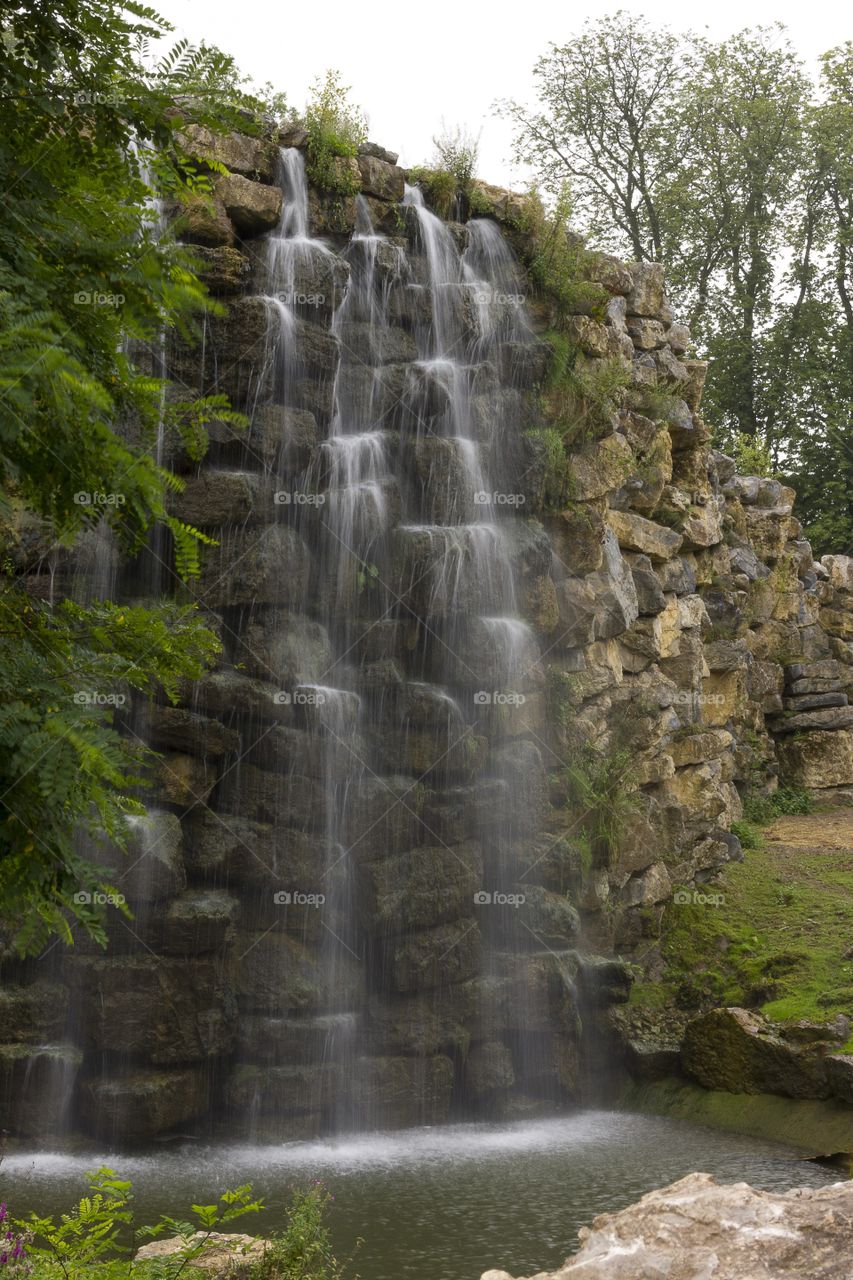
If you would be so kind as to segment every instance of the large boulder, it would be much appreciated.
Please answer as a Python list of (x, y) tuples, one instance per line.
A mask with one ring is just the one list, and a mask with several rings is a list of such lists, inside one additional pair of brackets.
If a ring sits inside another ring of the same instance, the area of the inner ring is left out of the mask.
[(282, 194), (279, 188), (255, 182), (239, 174), (230, 174), (218, 180), (215, 186), (215, 193), (235, 227), (243, 235), (255, 235), (272, 229), (277, 225), (281, 211)]
[(153, 1241), (140, 1248), (135, 1255), (135, 1262), (151, 1265), (152, 1269), (168, 1267), (172, 1258), (171, 1269), (180, 1270), (187, 1249), (192, 1250), (192, 1272), (200, 1272), (211, 1280), (250, 1280), (269, 1245), (266, 1240), (242, 1234), (199, 1231), (185, 1239), (179, 1236)]
[(678, 532), (633, 513), (613, 510), (608, 512), (607, 519), (617, 538), (621, 547), (647, 555), (653, 561), (667, 561), (681, 548), (683, 537)]
[[(797, 1280), (838, 1280), (853, 1273), (853, 1182), (839, 1182), (819, 1188), (798, 1188), (782, 1194), (756, 1190), (744, 1182), (720, 1185), (709, 1174), (693, 1173), (663, 1189), (648, 1193), (637, 1203), (615, 1213), (603, 1214), (578, 1233), (582, 1249), (553, 1273), (540, 1272), (530, 1280), (647, 1280), (664, 1276), (669, 1280)], [(487, 1270), (480, 1280), (513, 1280), (505, 1271)]]
[(682, 1049), (682, 1066), (687, 1073), (705, 1087), (736, 1093), (775, 1093), (794, 1098), (824, 1098), (830, 1095), (825, 1062), (813, 1046), (802, 1046), (795, 1041), (784, 1039), (777, 1028), (759, 1014), (740, 1008), (713, 1009), (693, 1019), (686, 1028)]
[(298, 605), (303, 604), (307, 590), (310, 567), (310, 552), (300, 536), (287, 525), (267, 525), (256, 529), (240, 530), (223, 537), (218, 546), (206, 548), (200, 585), (200, 596), (213, 607), (257, 603), (261, 604)]
[(456, 846), (423, 847), (363, 864), (359, 867), (359, 908), (365, 928), (372, 933), (405, 932), (412, 929), (427, 928), (473, 915), (474, 894), (483, 884), (483, 863), (479, 845), (470, 843)]
[(845, 729), (834, 731), (813, 730), (782, 738), (777, 745), (777, 752), (784, 777), (800, 785), (815, 790), (853, 785), (853, 731)]

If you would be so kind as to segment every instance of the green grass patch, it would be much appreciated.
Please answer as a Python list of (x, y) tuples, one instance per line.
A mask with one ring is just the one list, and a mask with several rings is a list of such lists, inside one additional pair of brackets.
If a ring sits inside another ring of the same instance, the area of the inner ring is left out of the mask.
[[(727, 865), (724, 881), (676, 896), (664, 913), (659, 945), (667, 967), (661, 982), (635, 984), (630, 1000), (637, 1006), (657, 1009), (668, 1003), (689, 1011), (725, 1005), (756, 1008), (775, 1021), (828, 1020), (840, 1013), (853, 1014), (853, 853), (850, 849), (802, 847), (764, 839), (751, 846), (743, 863)], [(761, 834), (753, 823), (739, 823), (741, 840), (744, 827)], [(722, 894), (722, 902), (711, 901)]]

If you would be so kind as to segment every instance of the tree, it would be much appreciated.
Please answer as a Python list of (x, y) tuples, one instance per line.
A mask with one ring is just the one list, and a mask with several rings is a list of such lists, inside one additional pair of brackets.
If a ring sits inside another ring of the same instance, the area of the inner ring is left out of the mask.
[[(517, 125), (516, 149), (552, 194), (567, 183), (576, 217), (593, 242), (635, 258), (664, 261), (676, 307), (687, 320), (700, 354), (711, 360), (703, 404), (719, 445), (726, 449), (746, 435), (769, 449), (778, 468), (790, 475), (800, 491), (800, 508), (822, 551), (830, 534), (845, 549), (853, 540), (853, 516), (842, 492), (851, 465), (848, 405), (853, 375), (853, 207), (850, 43), (825, 55), (821, 102), (779, 26), (744, 31), (722, 42), (650, 28), (643, 20), (621, 13), (588, 26), (567, 45), (552, 47), (535, 69), (540, 103), (535, 111), (511, 102), (504, 108)], [(831, 478), (833, 457), (842, 479)]]
[(181, 483), (156, 462), (156, 440), (166, 415), (198, 445), (203, 425), (214, 416), (236, 419), (222, 397), (192, 402), (164, 392), (163, 382), (138, 368), (131, 353), (158, 342), (166, 326), (190, 333), (209, 304), (188, 252), (154, 233), (150, 200), (161, 192), (175, 199), (210, 188), (210, 172), (188, 150), (187, 125), (249, 128), (264, 105), (233, 82), (233, 64), (216, 50), (194, 50), (181, 41), (156, 61), (149, 51), (170, 29), (155, 12), (134, 0), (118, 9), (108, 0), (23, 0), (4, 11), (0, 33), (0, 310), (0, 536), (3, 548), (0, 593), (0, 913), (22, 952), (37, 949), (52, 931), (69, 940), (74, 919), (100, 937), (99, 912), (74, 899), (100, 885), (103, 873), (85, 856), (87, 838), (102, 832), (122, 844), (125, 814), (138, 809), (139, 754), (111, 724), (114, 703), (130, 689), (176, 696), (180, 679), (198, 675), (218, 644), (192, 605), (120, 606), (107, 600), (78, 604), (41, 599), (30, 590), (30, 573), (43, 547), (71, 547), (84, 531), (107, 526), (120, 549), (140, 549), (157, 522), (170, 530), (177, 574), (190, 578), (197, 570), (199, 533), (171, 517), (166, 499)]
[(581, 35), (562, 46), (553, 45), (534, 67), (540, 107), (532, 111), (515, 102), (505, 102), (502, 109), (517, 124), (516, 145), (518, 159), (533, 165), (544, 190), (556, 196), (567, 188), (572, 194), (576, 214), (591, 237), (604, 248), (628, 249), (637, 260), (662, 258), (668, 248), (658, 206), (662, 192), (670, 186), (680, 165), (679, 130), (673, 111), (688, 73), (685, 43), (665, 30), (648, 30), (642, 22), (622, 13), (586, 25)]

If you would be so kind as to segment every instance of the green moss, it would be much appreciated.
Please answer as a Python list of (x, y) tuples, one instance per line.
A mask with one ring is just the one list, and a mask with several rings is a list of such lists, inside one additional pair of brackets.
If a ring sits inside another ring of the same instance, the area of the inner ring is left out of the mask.
[(715, 1005), (754, 1007), (775, 1021), (813, 1020), (825, 1021), (840, 1013), (853, 1013), (853, 862), (848, 851), (794, 847), (770, 841), (748, 852), (744, 862), (727, 865), (725, 880), (702, 888), (704, 895), (723, 894), (723, 902), (716, 906), (690, 898), (685, 902), (672, 901), (664, 913), (660, 948), (667, 967), (662, 980), (654, 984), (635, 983), (631, 999), (639, 1004), (670, 1002), (683, 1009), (698, 1010)]
[(853, 1108), (843, 1102), (793, 1099), (764, 1094), (750, 1095), (705, 1090), (698, 1086), (673, 1079), (647, 1084), (631, 1086), (620, 1099), (620, 1105), (629, 1110), (668, 1116), (751, 1136), (790, 1144), (814, 1155), (832, 1155), (853, 1150)]

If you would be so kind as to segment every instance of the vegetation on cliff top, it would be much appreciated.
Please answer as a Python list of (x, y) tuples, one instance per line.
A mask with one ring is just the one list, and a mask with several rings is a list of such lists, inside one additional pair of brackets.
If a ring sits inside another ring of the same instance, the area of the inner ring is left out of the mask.
[(853, 400), (853, 45), (849, 42), (824, 54), (819, 84), (813, 84), (778, 25), (738, 33), (720, 43), (691, 33), (677, 35), (622, 12), (587, 24), (579, 35), (547, 52), (534, 68), (539, 102), (531, 108), (510, 101), (503, 108), (516, 123), (518, 154), (554, 197), (569, 189), (575, 215), (594, 243), (634, 258), (665, 262), (674, 306), (688, 322), (701, 354), (712, 360), (702, 403), (722, 447), (732, 450), (743, 435), (761, 441), (798, 492), (802, 522), (819, 555), (853, 543), (853, 455), (849, 406)]

